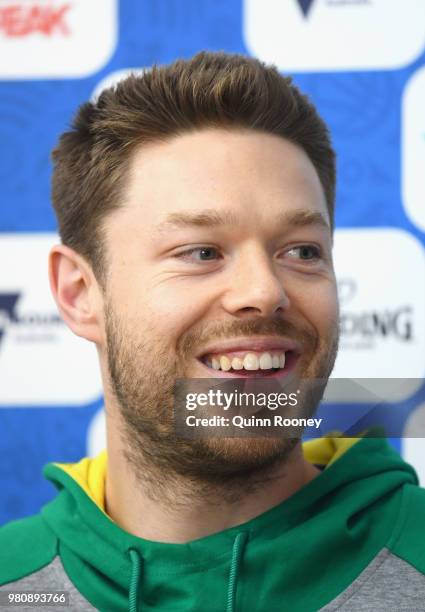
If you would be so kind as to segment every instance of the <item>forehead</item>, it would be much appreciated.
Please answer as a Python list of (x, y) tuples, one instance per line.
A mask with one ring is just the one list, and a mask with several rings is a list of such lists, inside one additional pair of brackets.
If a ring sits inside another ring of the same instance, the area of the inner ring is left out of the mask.
[(182, 134), (164, 142), (148, 144), (139, 148), (132, 157), (125, 196), (125, 213), (135, 219), (141, 215), (145, 226), (153, 227), (163, 223), (165, 219), (180, 212), (198, 214), (206, 209), (226, 212), (227, 218), (235, 223), (264, 218), (273, 218), (276, 214), (301, 209), (319, 212), (329, 221), (324, 194), (316, 171), (311, 161), (302, 149), (279, 136), (248, 130), (209, 129)]

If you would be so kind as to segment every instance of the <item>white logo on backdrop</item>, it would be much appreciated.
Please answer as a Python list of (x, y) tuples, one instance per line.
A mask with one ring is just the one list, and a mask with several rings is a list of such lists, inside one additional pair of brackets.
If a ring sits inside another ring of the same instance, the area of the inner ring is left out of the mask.
[(117, 40), (117, 0), (0, 0), (0, 78), (16, 79), (29, 78), (47, 78), (84, 77), (97, 71), (105, 65), (115, 49)]
[(409, 80), (404, 92), (402, 106), (402, 197), (405, 209), (412, 222), (416, 224), (421, 230), (425, 232), (425, 67), (421, 67)]
[(102, 386), (96, 350), (93, 344), (74, 335), (61, 320), (49, 287), (47, 267), (48, 253), (51, 246), (59, 241), (55, 234), (38, 234), (0, 234), (0, 259), (2, 266), (0, 281), (0, 406), (17, 406), (78, 405), (91, 403), (102, 395)]
[(392, 69), (408, 64), (416, 58), (425, 46), (425, 1), (418, 0), (244, 0), (243, 28), (246, 45), (253, 55), (264, 61), (274, 63), (283, 71), (291, 71)]
[[(341, 331), (340, 348), (332, 378), (367, 379), (383, 379), (383, 387), (379, 388), (375, 385), (373, 389), (378, 396), (393, 401), (401, 401), (416, 391), (425, 375), (425, 283), (425, 249), (413, 235), (401, 230), (389, 229), (363, 229), (337, 230), (335, 235), (334, 258), (340, 298)], [(401, 385), (400, 379), (406, 379)], [(344, 401), (348, 398), (339, 398)]]

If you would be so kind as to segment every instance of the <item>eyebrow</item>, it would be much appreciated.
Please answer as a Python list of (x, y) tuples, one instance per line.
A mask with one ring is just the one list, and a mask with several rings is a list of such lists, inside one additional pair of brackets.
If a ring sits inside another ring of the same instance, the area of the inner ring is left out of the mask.
[[(156, 229), (159, 231), (168, 231), (173, 228), (202, 227), (207, 228), (239, 225), (239, 220), (236, 214), (230, 210), (218, 211), (214, 209), (207, 209), (200, 212), (178, 212), (170, 213), (163, 222), (158, 225)], [(330, 231), (330, 227), (324, 216), (320, 212), (316, 212), (306, 209), (299, 209), (295, 211), (287, 211), (282, 213), (276, 221), (276, 224), (292, 227), (320, 226), (325, 228)]]

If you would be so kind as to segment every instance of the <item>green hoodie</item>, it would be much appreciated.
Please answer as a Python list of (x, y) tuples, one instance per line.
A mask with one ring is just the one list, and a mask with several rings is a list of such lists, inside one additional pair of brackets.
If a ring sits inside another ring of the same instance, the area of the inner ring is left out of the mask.
[[(145, 611), (190, 612), (268, 612), (288, 610), (292, 612), (374, 610), (425, 610), (425, 490), (420, 488), (414, 470), (381, 438), (348, 439), (327, 437), (304, 443), (304, 453), (308, 461), (324, 468), (318, 476), (282, 503), (245, 523), (185, 544), (168, 544), (144, 540), (124, 531), (108, 517), (104, 510), (105, 452), (94, 459), (85, 459), (76, 464), (50, 464), (44, 469), (45, 476), (55, 484), (60, 493), (38, 515), (9, 523), (0, 530), (0, 603), (8, 591), (69, 591), (70, 607), (57, 610)], [(54, 610), (54, 606), (38, 608), (20, 608)]]

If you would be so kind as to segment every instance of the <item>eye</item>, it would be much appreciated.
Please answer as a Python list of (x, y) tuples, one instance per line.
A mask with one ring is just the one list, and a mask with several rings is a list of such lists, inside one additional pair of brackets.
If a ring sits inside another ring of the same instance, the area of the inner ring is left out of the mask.
[(292, 257), (291, 253), (298, 252), (298, 258), (302, 261), (311, 261), (316, 260), (321, 258), (322, 254), (320, 248), (314, 245), (307, 244), (301, 245), (293, 247), (286, 252), (288, 254)]
[[(182, 252), (175, 255), (177, 258), (195, 262), (206, 261), (213, 261), (217, 259), (219, 255), (218, 249), (214, 247), (208, 246), (204, 246), (200, 247), (195, 247)], [(199, 253), (199, 258), (194, 255)]]

